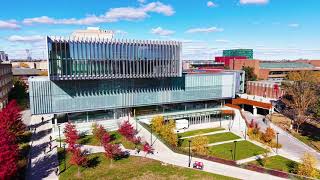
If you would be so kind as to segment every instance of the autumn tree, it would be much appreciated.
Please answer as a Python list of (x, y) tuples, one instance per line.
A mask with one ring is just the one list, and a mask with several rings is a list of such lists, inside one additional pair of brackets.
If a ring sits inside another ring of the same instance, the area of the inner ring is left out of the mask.
[(289, 109), (287, 111), (288, 115), (289, 115), (293, 118), (293, 122), (297, 131), (299, 131), (301, 123), (302, 124), (312, 117), (309, 112), (311, 107), (313, 107), (317, 100), (316, 95), (317, 84), (318, 80), (316, 78), (312, 78), (313, 76), (310, 72), (302, 71), (300, 72), (288, 73), (288, 82), (282, 84), (286, 93), (282, 100), (286, 105)]
[(208, 136), (198, 136), (191, 138), (192, 146), (192, 151), (198, 154), (203, 155), (207, 155), (208, 153), (208, 149), (207, 144), (208, 146), (209, 141), (207, 137)]
[(152, 147), (151, 145), (150, 147), (150, 144), (146, 142), (145, 143), (143, 146), (143, 151), (147, 154), (152, 154), (154, 150)]
[(94, 137), (100, 144), (101, 146), (102, 142), (102, 139), (104, 135), (105, 134), (107, 133), (106, 129), (101, 125), (99, 125), (95, 123), (92, 126), (92, 133)]
[(119, 145), (118, 144), (114, 144), (106, 143), (108, 144), (104, 144), (105, 156), (111, 160), (110, 165), (111, 166), (112, 166), (113, 160), (116, 159), (121, 158), (123, 156), (123, 152), (121, 150)]
[(16, 173), (17, 169), (18, 151), (18, 146), (16, 145), (15, 138), (13, 134), (7, 131), (7, 129), (1, 128), (0, 129), (0, 179), (15, 179), (13, 178)]
[(317, 160), (314, 156), (309, 153), (305, 153), (302, 159), (302, 163), (298, 165), (297, 171), (298, 175), (310, 177), (317, 177), (318, 173), (316, 169), (317, 161)]
[(264, 134), (263, 132), (262, 138), (264, 141), (268, 143), (272, 141), (275, 137), (275, 132), (272, 128), (268, 127), (265, 132)]
[(26, 131), (26, 125), (23, 123), (21, 113), (20, 107), (18, 105), (15, 100), (13, 100), (8, 103), (8, 104), (0, 113), (0, 127), (1, 129), (5, 129), (14, 134), (16, 137), (22, 134)]
[(111, 137), (108, 132), (105, 132), (102, 137), (102, 139), (101, 144), (104, 145), (108, 144), (111, 140)]
[(80, 147), (75, 147), (72, 152), (70, 162), (70, 164), (77, 166), (78, 170), (78, 173), (77, 174), (79, 178), (81, 176), (80, 171), (80, 167), (82, 167), (86, 165), (87, 163), (87, 159), (86, 155), (84, 151), (81, 151)]
[(77, 133), (76, 126), (70, 122), (68, 122), (65, 127), (64, 132), (64, 134), (66, 138), (65, 142), (68, 144), (68, 151), (72, 151), (71, 152), (75, 149), (76, 149), (76, 143), (79, 138), (78, 131)]
[(160, 134), (161, 131), (163, 127), (164, 121), (164, 120), (163, 116), (156, 116), (152, 118), (151, 123), (152, 126), (151, 127), (154, 132), (158, 134)]
[(174, 132), (175, 126), (176, 128), (175, 121), (172, 119), (170, 120), (164, 124), (162, 129), (160, 133), (160, 136), (170, 144), (174, 146), (177, 146), (178, 140), (177, 134)]
[(135, 130), (133, 126), (128, 122), (130, 121), (126, 121), (121, 124), (119, 130), (118, 128), (118, 132), (129, 140), (132, 140), (135, 134)]

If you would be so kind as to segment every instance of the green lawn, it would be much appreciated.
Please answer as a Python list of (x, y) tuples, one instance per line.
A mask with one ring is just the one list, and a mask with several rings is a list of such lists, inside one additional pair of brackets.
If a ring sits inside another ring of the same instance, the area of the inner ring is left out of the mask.
[[(239, 160), (251, 157), (256, 155), (263, 154), (266, 150), (260, 147), (255, 145), (252, 143), (248, 141), (238, 141), (236, 147), (236, 160)], [(234, 148), (234, 143), (232, 142), (233, 143), (228, 143), (209, 147), (209, 155), (215, 156), (218, 157), (225, 159), (232, 160)]]
[[(135, 157), (132, 156), (128, 158), (122, 159), (117, 161), (113, 161), (111, 168), (110, 165), (110, 160), (105, 157), (103, 153), (98, 153), (89, 155), (88, 160), (88, 164), (86, 168), (81, 168), (81, 179), (108, 179), (112, 180), (133, 179), (173, 179), (171, 180), (180, 179), (205, 179), (230, 180), (235, 178), (227, 177), (196, 170), (169, 165), (162, 165), (161, 162), (153, 160), (147, 158)], [(77, 179), (77, 167), (72, 166), (68, 163), (70, 158), (67, 154), (66, 160), (62, 149), (59, 149), (58, 157), (59, 161), (59, 166), (62, 171), (59, 177), (60, 180), (71, 179)], [(66, 162), (66, 169), (64, 172), (65, 166), (65, 160)]]
[[(109, 133), (111, 137), (113, 145), (114, 144), (119, 144), (121, 143), (125, 148), (130, 149), (135, 149), (135, 144), (129, 141), (124, 137), (116, 131), (111, 131)], [(85, 135), (81, 137), (80, 138), (78, 141), (79, 144), (87, 145), (100, 146), (100, 142), (93, 137), (92, 135)]]
[(299, 164), (297, 162), (290, 160), (281, 156), (278, 155), (276, 156), (269, 157), (263, 160), (258, 160), (250, 162), (248, 163), (253, 164), (266, 167), (267, 168), (278, 170), (282, 171), (287, 172), (293, 173), (295, 171), (295, 167)]
[[(241, 138), (240, 137), (230, 132), (225, 132), (227, 133), (220, 133), (211, 135), (207, 135), (209, 144), (214, 143), (226, 141), (233, 140)], [(190, 139), (185, 139), (181, 140), (182, 144), (181, 142), (181, 147), (187, 147), (188, 145), (188, 140)]]
[(212, 132), (225, 130), (224, 128), (218, 127), (217, 128), (213, 128), (201, 129), (192, 131), (188, 131), (183, 133), (179, 133), (178, 135), (180, 138), (185, 137), (198, 135)]

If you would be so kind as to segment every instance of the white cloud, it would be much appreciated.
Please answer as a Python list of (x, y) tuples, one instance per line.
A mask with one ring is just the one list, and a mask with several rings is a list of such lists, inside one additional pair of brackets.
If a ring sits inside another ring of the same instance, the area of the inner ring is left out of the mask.
[(116, 30), (115, 33), (117, 34), (124, 35), (128, 34), (128, 32), (121, 30)]
[(193, 28), (186, 31), (188, 33), (204, 33), (217, 32), (221, 32), (224, 30), (221, 28), (214, 27), (211, 27), (207, 28)]
[(32, 43), (37, 42), (44, 41), (44, 37), (39, 35), (27, 36), (25, 36), (13, 35), (9, 37), (8, 40), (8, 41), (15, 42), (28, 42)]
[(152, 2), (145, 5), (140, 4), (140, 7), (127, 7), (113, 8), (109, 9), (106, 13), (98, 16), (94, 15), (89, 15), (83, 18), (79, 19), (74, 18), (64, 19), (57, 19), (46, 16), (37, 17), (33, 18), (27, 18), (23, 20), (23, 23), (29, 25), (38, 23), (39, 24), (65, 24), (86, 25), (90, 25), (99, 23), (116, 22), (122, 20), (132, 21), (137, 20), (141, 20), (146, 18), (150, 16), (149, 13), (155, 13), (162, 14), (166, 16), (170, 16), (175, 13), (174, 9), (169, 5), (166, 5), (160, 2)]
[(265, 4), (269, 3), (269, 0), (240, 0), (240, 4)]
[(168, 36), (174, 34), (175, 32), (171, 30), (164, 29), (160, 27), (156, 27), (158, 28), (153, 28), (151, 29), (151, 33), (154, 34), (162, 36)]
[(223, 39), (219, 39), (215, 40), (217, 43), (230, 43), (231, 41)]
[(147, 1), (145, 0), (136, 0), (140, 3), (145, 3)]
[(300, 24), (294, 23), (293, 24), (289, 24), (288, 26), (293, 28), (297, 28), (301, 25)]
[(208, 7), (217, 7), (217, 5), (211, 1), (208, 1), (207, 4)]
[(20, 27), (15, 20), (11, 20), (7, 21), (0, 20), (0, 29), (20, 29)]

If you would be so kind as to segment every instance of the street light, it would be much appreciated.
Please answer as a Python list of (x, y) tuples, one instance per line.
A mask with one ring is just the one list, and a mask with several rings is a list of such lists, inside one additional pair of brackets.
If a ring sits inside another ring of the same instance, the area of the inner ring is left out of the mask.
[(279, 132), (276, 133), (277, 137), (277, 143), (276, 152), (278, 155), (278, 146), (279, 148), (278, 143), (278, 138)]
[(189, 142), (189, 160), (188, 167), (192, 166), (191, 165), (191, 140), (187, 141)]
[(247, 140), (247, 126), (245, 126), (245, 140)]
[(236, 158), (236, 145), (237, 141), (234, 141), (234, 157), (233, 159), (235, 162)]
[(152, 124), (150, 124), (151, 133), (151, 137), (150, 144), (152, 147)]
[(58, 125), (59, 138), (60, 148), (62, 147), (61, 144), (61, 138), (60, 129), (60, 125)]
[(66, 170), (66, 144), (65, 141), (63, 145), (64, 149), (64, 157), (65, 155), (64, 162), (64, 170)]

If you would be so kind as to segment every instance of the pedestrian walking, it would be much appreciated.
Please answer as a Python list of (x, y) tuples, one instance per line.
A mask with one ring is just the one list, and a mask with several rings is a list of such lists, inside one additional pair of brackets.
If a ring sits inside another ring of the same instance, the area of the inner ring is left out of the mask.
[(53, 143), (49, 142), (49, 146), (50, 152), (52, 149), (52, 144)]
[(50, 134), (49, 138), (51, 144), (52, 141), (52, 136)]
[(44, 119), (43, 115), (41, 119), (42, 121), (43, 124)]

